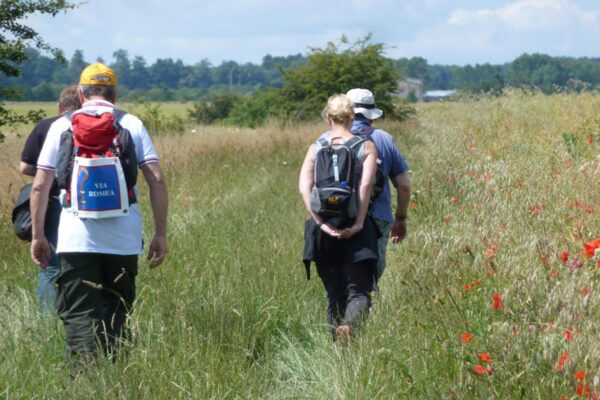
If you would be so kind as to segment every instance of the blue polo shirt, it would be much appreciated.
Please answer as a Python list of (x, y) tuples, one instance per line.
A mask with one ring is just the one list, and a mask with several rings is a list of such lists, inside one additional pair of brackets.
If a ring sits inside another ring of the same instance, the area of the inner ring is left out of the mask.
[[(382, 220), (393, 223), (394, 219), (391, 206), (391, 197), (390, 180), (408, 171), (410, 167), (401, 154), (392, 137), (388, 132), (380, 129), (374, 129), (370, 136), (376, 147), (378, 155), (378, 159), (382, 161), (379, 166), (383, 171), (385, 178), (385, 183), (383, 192), (373, 201), (371, 210), (372, 216), (376, 219)], [(361, 129), (370, 128), (369, 121), (363, 118), (357, 117), (354, 121), (351, 131), (355, 134), (360, 134)]]

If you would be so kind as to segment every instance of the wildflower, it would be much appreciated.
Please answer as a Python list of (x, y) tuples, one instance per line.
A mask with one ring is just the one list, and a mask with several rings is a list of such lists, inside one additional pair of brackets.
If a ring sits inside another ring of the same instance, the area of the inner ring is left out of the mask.
[(563, 332), (563, 337), (564, 337), (566, 341), (572, 341), (574, 337), (573, 333), (573, 329), (574, 328), (570, 327)]
[(550, 277), (555, 278), (557, 278), (559, 276), (559, 272), (557, 271), (550, 271), (549, 273)]
[(598, 238), (590, 242), (587, 242), (583, 243), (585, 248), (584, 252), (587, 256), (591, 258), (595, 256), (595, 253), (598, 248), (600, 248), (600, 238)]
[(489, 248), (485, 251), (484, 256), (486, 258), (490, 258), (494, 257), (497, 250), (498, 250), (498, 246), (497, 246), (493, 244), (488, 247)]
[(489, 374), (491, 371), (492, 373), (492, 367), (489, 366), (485, 367), (482, 365), (477, 364), (473, 370), (477, 375), (482, 376)]
[(471, 283), (467, 283), (465, 286), (465, 290), (466, 292), (470, 292), (472, 288), (472, 284)]
[(472, 336), (470, 332), (464, 332), (461, 336), (460, 338), (463, 343), (468, 344), (466, 343), (471, 343), (472, 339)]
[(555, 370), (558, 372), (562, 371), (568, 364), (572, 363), (572, 359), (569, 353), (567, 352), (563, 352), (559, 357), (555, 365)]
[(544, 211), (544, 206), (540, 204), (535, 204), (531, 206), (530, 207), (530, 213), (532, 214), (536, 214)]
[(495, 311), (503, 306), (501, 295), (500, 293), (494, 293), (494, 294), (492, 297), (492, 306)]
[(571, 269), (578, 268), (580, 268), (582, 265), (583, 264), (581, 260), (577, 258), (573, 258), (571, 261)]
[(452, 200), (451, 198), (453, 204), (457, 204), (458, 202), (458, 197), (456, 196), (452, 196)]
[(473, 285), (477, 286), (481, 284), (481, 280), (482, 279), (478, 278), (473, 282)]
[(567, 251), (563, 251), (560, 256), (560, 259), (563, 264), (566, 264), (569, 258), (569, 252)]
[(417, 209), (417, 203), (413, 202), (411, 205), (412, 210), (413, 209)]
[(578, 396), (589, 397), (591, 397), (592, 393), (590, 389), (590, 384), (588, 383), (589, 384), (579, 383), (581, 384), (577, 385), (576, 392)]
[(479, 353), (478, 356), (480, 360), (482, 363), (486, 363), (491, 361), (491, 357), (490, 353), (486, 352), (487, 353)]
[(584, 287), (581, 292), (581, 293), (583, 297), (587, 297), (591, 292), (591, 289), (588, 287)]
[(593, 144), (593, 137), (589, 137), (588, 140), (588, 144), (591, 144), (589, 145)]
[(575, 376), (576, 380), (581, 381), (583, 381), (585, 378), (585, 372), (582, 370), (577, 370)]

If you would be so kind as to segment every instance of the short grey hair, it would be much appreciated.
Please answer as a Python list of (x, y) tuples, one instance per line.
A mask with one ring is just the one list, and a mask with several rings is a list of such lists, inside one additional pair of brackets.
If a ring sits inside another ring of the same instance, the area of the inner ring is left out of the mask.
[(93, 96), (99, 96), (109, 101), (114, 102), (116, 95), (117, 91), (115, 86), (99, 85), (79, 85), (82, 93), (87, 100)]

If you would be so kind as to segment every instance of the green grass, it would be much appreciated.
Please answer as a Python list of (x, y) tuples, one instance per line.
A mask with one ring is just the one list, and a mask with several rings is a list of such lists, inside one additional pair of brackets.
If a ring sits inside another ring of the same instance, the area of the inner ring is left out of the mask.
[[(471, 102), (420, 105), (416, 120), (402, 125), (386, 123), (412, 167), (413, 200), (409, 215), (409, 238), (399, 246), (389, 246), (388, 265), (368, 323), (349, 348), (333, 344), (325, 325), (325, 295), (318, 277), (306, 282), (301, 260), (304, 212), (297, 190), (297, 177), (306, 147), (324, 129), (324, 125), (300, 126), (280, 131), (275, 125), (256, 130), (221, 127), (190, 127), (186, 133), (155, 137), (170, 189), (169, 256), (159, 270), (140, 269), (137, 301), (132, 323), (135, 340), (127, 358), (113, 365), (103, 361), (73, 381), (64, 366), (64, 334), (58, 320), (38, 314), (35, 293), (36, 268), (30, 262), (26, 245), (12, 236), (8, 218), (10, 190), (0, 197), (0, 292), (0, 398), (212, 399), (235, 398), (285, 399), (506, 398), (548, 399), (576, 395), (575, 371), (583, 370), (593, 392), (600, 368), (598, 280), (596, 261), (581, 256), (582, 242), (597, 238), (600, 200), (596, 186), (600, 169), (598, 147), (600, 97), (591, 94), (543, 96), (509, 92), (503, 97)], [(8, 138), (0, 157), (13, 162), (23, 139)], [(493, 372), (479, 377), (474, 371), (481, 353), (490, 352)], [(564, 250), (583, 261), (582, 267), (571, 269), (558, 258)], [(560, 372), (555, 369), (559, 356), (567, 351), (572, 359)], [(495, 311), (491, 299), (495, 293), (501, 294), (503, 306)], [(152, 226), (147, 200), (142, 200), (147, 228)], [(19, 178), (9, 171), (1, 182), (17, 184)], [(471, 343), (460, 342), (464, 331), (473, 334)], [(571, 327), (574, 338), (569, 342), (563, 333)]]

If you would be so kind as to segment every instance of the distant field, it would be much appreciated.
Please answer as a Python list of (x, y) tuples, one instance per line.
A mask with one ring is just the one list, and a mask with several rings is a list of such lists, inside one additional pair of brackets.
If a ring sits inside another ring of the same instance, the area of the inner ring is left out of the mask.
[[(0, 174), (0, 293), (0, 398), (209, 399), (553, 399), (597, 396), (600, 389), (600, 306), (598, 261), (583, 254), (584, 243), (600, 236), (600, 157), (600, 96), (591, 94), (546, 96), (507, 92), (505, 96), (473, 102), (423, 104), (414, 120), (404, 124), (382, 123), (394, 136), (412, 168), (413, 197), (409, 213), (409, 238), (399, 246), (390, 245), (388, 266), (367, 325), (348, 348), (332, 343), (325, 325), (325, 294), (317, 276), (307, 282), (301, 260), (304, 212), (297, 190), (297, 176), (307, 146), (325, 129), (324, 123), (284, 128), (269, 126), (254, 130), (231, 127), (187, 127), (184, 133), (157, 135), (156, 142), (170, 188), (170, 253), (163, 267), (150, 273), (141, 261), (136, 309), (131, 324), (136, 339), (127, 358), (113, 365), (102, 362), (73, 382), (64, 367), (63, 329), (58, 321), (38, 314), (35, 293), (35, 268), (29, 259), (27, 245), (13, 237), (9, 224), (10, 199), (20, 178), (7, 167)], [(0, 147), (0, 161), (5, 168), (18, 160), (22, 140), (11, 136)], [(147, 197), (142, 196), (148, 239), (151, 223)], [(187, 107), (181, 104), (163, 106), (180, 113)]]
[[(139, 109), (143, 108), (144, 104), (149, 104), (154, 105), (159, 104), (161, 111), (169, 115), (176, 115), (186, 119), (187, 115), (187, 109), (191, 108), (191, 102), (178, 102), (158, 103), (154, 102), (140, 103), (122, 103), (117, 101), (117, 106), (129, 112), (134, 112)], [(31, 110), (36, 110), (40, 109), (44, 111), (48, 117), (56, 115), (57, 111), (57, 107), (56, 102), (6, 102), (5, 105), (8, 109), (24, 114)], [(27, 127), (22, 127), (17, 131), (22, 132), (27, 131)]]

